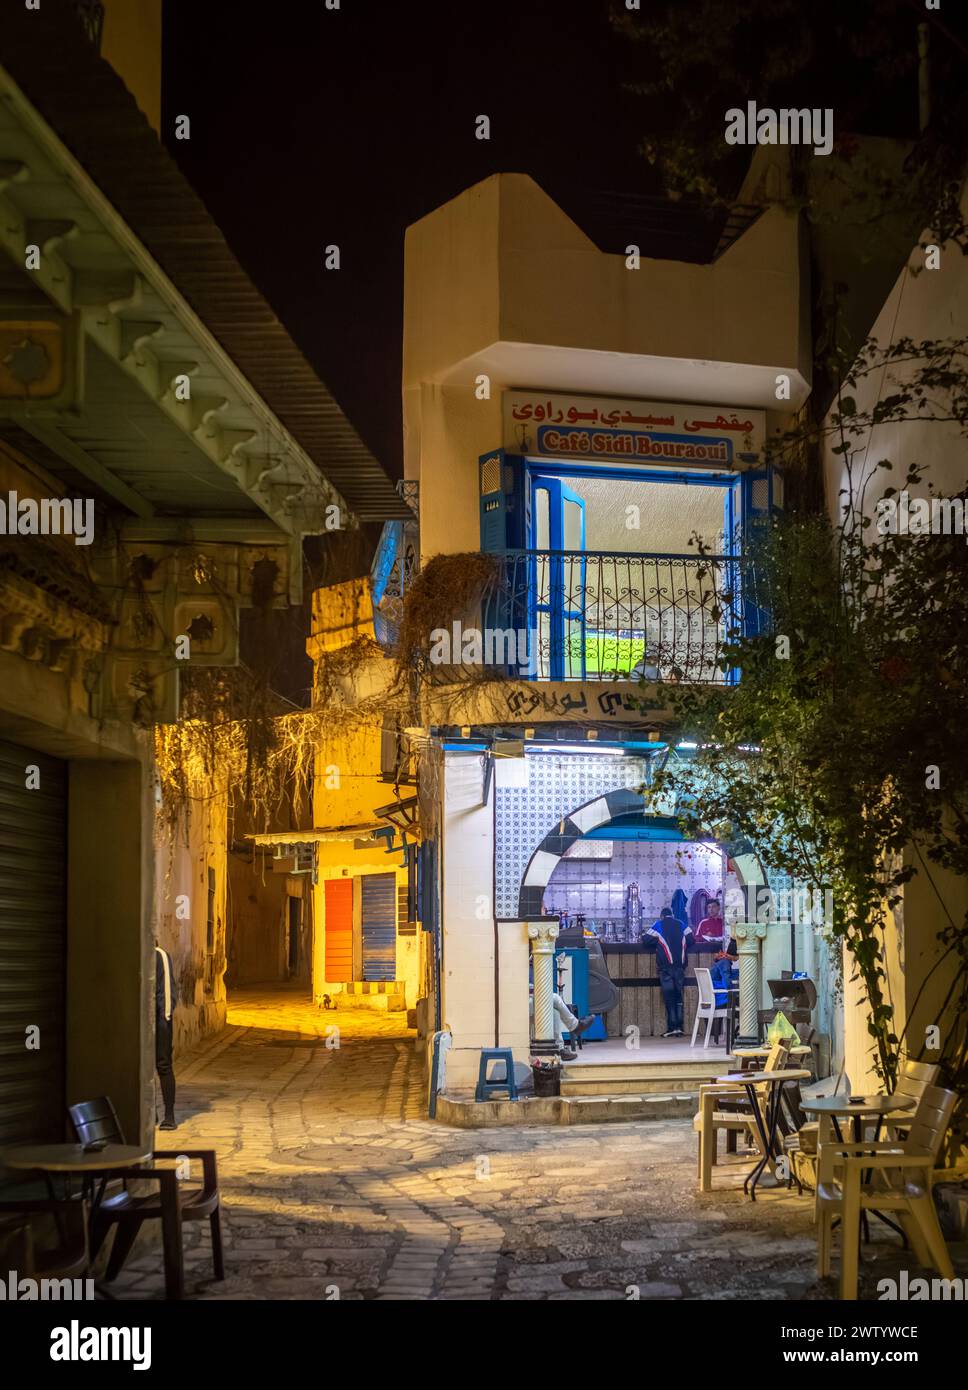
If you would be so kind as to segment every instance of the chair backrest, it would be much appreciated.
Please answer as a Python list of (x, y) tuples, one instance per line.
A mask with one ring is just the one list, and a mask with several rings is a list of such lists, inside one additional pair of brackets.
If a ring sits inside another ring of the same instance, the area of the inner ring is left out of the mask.
[(789, 1056), (790, 1046), (789, 1041), (781, 1039), (774, 1044), (769, 1053), (763, 1067), (764, 1071), (784, 1070)]
[(700, 1007), (709, 1008), (715, 1006), (715, 993), (709, 968), (696, 967), (694, 972), (698, 987)]
[(927, 1150), (937, 1159), (958, 1097), (955, 1092), (934, 1086), (927, 1086), (922, 1094), (912, 1121), (906, 1144), (914, 1148)]
[(109, 1097), (104, 1096), (89, 1102), (82, 1102), (69, 1107), (69, 1115), (79, 1142), (85, 1144), (99, 1140), (105, 1140), (109, 1143), (123, 1144), (125, 1140), (116, 1111)]
[(926, 1088), (933, 1085), (937, 1077), (939, 1066), (905, 1059), (902, 1063), (896, 1086), (893, 1095), (909, 1098), (919, 1103)]

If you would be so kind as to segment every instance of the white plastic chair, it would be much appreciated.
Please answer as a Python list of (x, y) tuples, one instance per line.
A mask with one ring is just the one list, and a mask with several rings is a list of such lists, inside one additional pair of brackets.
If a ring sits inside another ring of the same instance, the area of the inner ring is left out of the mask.
[(691, 1042), (691, 1046), (695, 1045), (699, 1024), (702, 1019), (706, 1019), (706, 1028), (704, 1048), (708, 1048), (712, 1024), (717, 1019), (726, 1019), (728, 1009), (716, 1007), (715, 993), (709, 968), (696, 967), (695, 974), (699, 992), (699, 1003), (696, 1014)]

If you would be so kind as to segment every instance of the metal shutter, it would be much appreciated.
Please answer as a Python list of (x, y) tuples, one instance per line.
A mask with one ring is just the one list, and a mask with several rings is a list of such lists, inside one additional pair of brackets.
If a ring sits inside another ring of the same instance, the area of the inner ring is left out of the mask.
[(325, 980), (329, 983), (351, 982), (353, 978), (353, 883), (351, 879), (325, 880), (324, 891), (325, 917)]
[(362, 875), (361, 902), (363, 974), (363, 981), (391, 981), (395, 979), (396, 959), (396, 873)]
[[(19, 746), (0, 742), (0, 1143), (62, 1139), (64, 1131), (66, 891), (67, 764)], [(26, 768), (32, 764), (39, 769), (39, 786), (28, 791)], [(33, 1025), (39, 1027), (39, 1048), (26, 1048), (27, 1028)]]

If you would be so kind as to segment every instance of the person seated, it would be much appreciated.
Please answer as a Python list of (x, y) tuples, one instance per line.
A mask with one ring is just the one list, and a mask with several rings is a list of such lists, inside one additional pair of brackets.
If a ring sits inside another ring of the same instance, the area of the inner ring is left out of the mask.
[(573, 1061), (578, 1058), (575, 1049), (564, 1045), (563, 1032), (567, 1030), (572, 1041), (589, 1029), (595, 1021), (593, 1015), (580, 1018), (571, 1012), (561, 995), (554, 993), (552, 999), (555, 1016), (555, 1040), (559, 1046), (561, 1061)]
[[(563, 1033), (568, 1031), (572, 1042), (580, 1035), (588, 1031), (595, 1021), (592, 1015), (580, 1018), (571, 1011), (560, 993), (556, 992), (551, 996), (554, 1013), (554, 1039), (559, 1048), (561, 1061), (576, 1061), (578, 1052), (564, 1043)], [(534, 1010), (533, 984), (529, 986), (529, 1011), (533, 1024)]]
[(718, 953), (710, 970), (710, 976), (715, 994), (715, 1005), (717, 1009), (726, 1007), (728, 997), (727, 992), (732, 983), (733, 963), (732, 959), (726, 951)]

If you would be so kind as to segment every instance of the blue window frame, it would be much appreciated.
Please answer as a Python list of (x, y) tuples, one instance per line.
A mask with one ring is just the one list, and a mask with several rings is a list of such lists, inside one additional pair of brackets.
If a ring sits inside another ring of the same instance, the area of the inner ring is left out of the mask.
[[(532, 654), (532, 672), (541, 679), (585, 679), (588, 667), (588, 578), (586, 502), (569, 483), (582, 478), (628, 482), (662, 483), (719, 488), (723, 495), (723, 529), (726, 554), (738, 560), (750, 550), (752, 537), (776, 504), (773, 470), (753, 468), (741, 473), (657, 468), (612, 468), (494, 452), (481, 458), (481, 547), (483, 551), (532, 552), (527, 561), (527, 593), (509, 602), (507, 593), (494, 600), (491, 625), (521, 627), (526, 623), (529, 634), (537, 633), (539, 651)], [(746, 632), (761, 631), (769, 615), (757, 600), (751, 576), (737, 565), (728, 583), (735, 622), (730, 624)], [(743, 457), (738, 462), (750, 464), (753, 458)]]
[(553, 680), (585, 678), (585, 562), (582, 557), (586, 541), (586, 503), (558, 477), (536, 472), (531, 474), (532, 492), (531, 521), (534, 554), (530, 562), (529, 631), (536, 633), (540, 652), (547, 653), (548, 674)]

